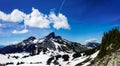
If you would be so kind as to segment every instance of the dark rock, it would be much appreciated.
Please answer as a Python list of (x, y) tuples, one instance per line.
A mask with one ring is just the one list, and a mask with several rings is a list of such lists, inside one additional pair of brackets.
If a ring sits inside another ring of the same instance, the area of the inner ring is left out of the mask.
[(47, 60), (47, 65), (50, 65), (52, 60), (54, 60), (54, 57), (52, 57)]
[(54, 38), (55, 37), (55, 33), (53, 32), (50, 33), (50, 34), (46, 36), (46, 39)]
[(61, 57), (65, 60), (63, 61), (68, 61), (69, 59), (69, 55), (66, 54)]

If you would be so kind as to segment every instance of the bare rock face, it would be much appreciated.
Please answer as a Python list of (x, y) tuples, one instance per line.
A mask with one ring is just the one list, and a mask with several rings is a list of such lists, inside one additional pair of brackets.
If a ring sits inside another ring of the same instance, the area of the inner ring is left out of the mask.
[(92, 66), (120, 66), (120, 49), (110, 55), (107, 55), (93, 64), (89, 65)]
[(116, 51), (116, 52), (112, 54), (111, 58), (108, 63), (107, 66), (120, 66), (120, 50)]

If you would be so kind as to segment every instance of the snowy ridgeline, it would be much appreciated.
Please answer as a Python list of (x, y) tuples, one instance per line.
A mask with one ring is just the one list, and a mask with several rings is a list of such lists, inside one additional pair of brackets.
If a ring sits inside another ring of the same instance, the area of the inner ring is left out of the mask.
[[(59, 53), (56, 51), (52, 52), (54, 51), (52, 51), (45, 53), (41, 52), (41, 53), (37, 55), (32, 56), (31, 57), (29, 53), (22, 53), (8, 54), (4, 55), (0, 54), (0, 64), (5, 64), (7, 66), (18, 66), (16, 65), (23, 66), (61, 66), (59, 65), (64, 66), (74, 66), (80, 63), (82, 63), (82, 65), (80, 66), (85, 66), (89, 65), (92, 60), (94, 60), (94, 59), (97, 55), (99, 52), (100, 51), (98, 51), (93, 54), (88, 56), (82, 54), (84, 53), (81, 53), (81, 56), (76, 58), (73, 58), (73, 54), (72, 53), (70, 54), (71, 53), (59, 52)], [(87, 60), (89, 59), (90, 59), (90, 60), (84, 63), (83, 62)]]
[[(17, 65), (22, 66), (73, 66), (81, 64), (79, 65), (81, 66), (87, 66), (93, 59), (94, 61), (94, 59), (97, 55), (99, 51), (96, 51), (94, 48), (92, 51), (90, 50), (85, 46), (80, 44), (80, 43), (69, 41), (65, 39), (64, 40), (61, 36), (57, 36), (53, 33), (55, 32), (53, 32), (51, 33), (45, 37), (41, 39), (36, 39), (36, 37), (32, 36), (27, 39), (24, 40), (18, 43), (13, 45), (9, 45), (1, 49), (0, 50), (0, 64), (7, 66), (19, 66)], [(88, 50), (90, 51), (87, 51)]]

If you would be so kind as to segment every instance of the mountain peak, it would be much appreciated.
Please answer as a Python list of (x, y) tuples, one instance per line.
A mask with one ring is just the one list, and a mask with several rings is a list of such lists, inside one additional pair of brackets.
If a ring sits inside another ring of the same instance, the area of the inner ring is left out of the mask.
[(55, 37), (55, 33), (53, 32), (50, 33), (50, 34), (46, 36), (47, 39), (54, 38)]
[(30, 36), (31, 37), (27, 38), (33, 40), (37, 38), (33, 36)]
[(37, 38), (33, 36), (31, 36), (25, 40), (22, 41), (24, 42), (33, 41)]

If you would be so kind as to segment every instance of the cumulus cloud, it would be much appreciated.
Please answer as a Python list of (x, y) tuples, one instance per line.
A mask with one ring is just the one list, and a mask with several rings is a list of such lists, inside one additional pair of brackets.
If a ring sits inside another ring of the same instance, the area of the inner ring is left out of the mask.
[(15, 34), (23, 34), (28, 32), (28, 30), (26, 29), (24, 29), (20, 31), (16, 30), (13, 30), (12, 33)]
[(48, 19), (47, 20), (47, 15), (46, 15), (42, 13), (37, 9), (32, 8), (32, 13), (28, 15), (30, 16), (28, 18), (24, 20), (26, 26), (27, 25), (31, 27), (45, 28), (49, 28), (50, 26), (49, 25), (50, 23)]
[(54, 25), (52, 26), (57, 29), (63, 28), (66, 29), (70, 29), (70, 27), (67, 20), (67, 16), (66, 18), (62, 13), (60, 13), (57, 15), (53, 12), (51, 12), (49, 16), (50, 20), (50, 22), (51, 20)]
[(1, 11), (0, 12), (0, 19), (4, 21), (13, 22), (19, 22), (23, 21), (26, 15), (26, 14), (21, 11), (17, 9), (15, 9), (9, 14), (7, 14)]
[(95, 38), (90, 39), (86, 40), (85, 39), (85, 44), (89, 43), (90, 42), (97, 42), (99, 41)]
[[(66, 29), (70, 29), (70, 27), (68, 23), (67, 17), (61, 13), (60, 12), (57, 16), (53, 11), (51, 12), (49, 13), (51, 14), (45, 14), (41, 13), (38, 9), (32, 8), (32, 12), (28, 14), (25, 13), (17, 9), (14, 9), (11, 13), (7, 14), (1, 11), (0, 12), (0, 20), (6, 21), (9, 22), (24, 22), (24, 25), (26, 25), (30, 27), (43, 28), (49, 28), (52, 26), (56, 29), (61, 29), (59, 28)], [(51, 26), (50, 25), (51, 23)]]

